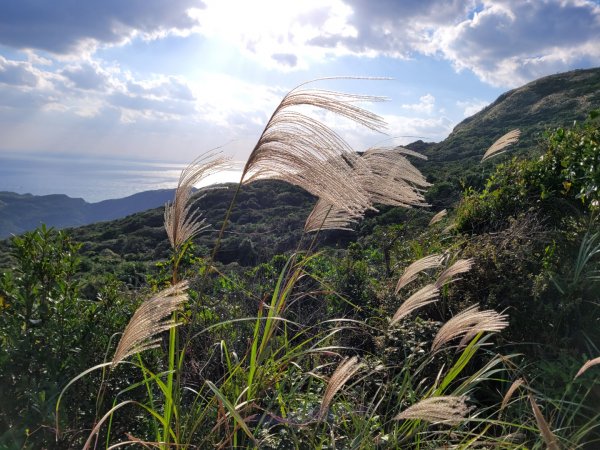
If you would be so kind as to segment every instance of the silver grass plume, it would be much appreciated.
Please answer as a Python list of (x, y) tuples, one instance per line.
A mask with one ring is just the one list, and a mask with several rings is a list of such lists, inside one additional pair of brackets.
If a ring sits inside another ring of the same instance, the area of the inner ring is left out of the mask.
[(429, 226), (431, 226), (441, 221), (447, 214), (447, 210), (445, 208), (434, 215), (431, 219), (428, 225)]
[(593, 366), (600, 364), (600, 357), (599, 357), (589, 360), (584, 364), (580, 368), (575, 376), (575, 378), (579, 377), (580, 376), (590, 368)]
[(380, 101), (384, 98), (312, 89), (303, 89), (301, 85), (287, 94), (275, 110), (251, 154), (243, 170), (242, 178), (244, 183), (262, 179), (277, 179), (299, 186), (328, 203), (351, 213), (361, 213), (369, 207), (369, 199), (357, 180), (351, 175), (357, 167), (364, 164), (360, 158), (338, 134), (317, 120), (290, 109), (299, 106), (306, 106), (320, 108), (342, 116), (374, 130), (381, 131), (385, 128), (385, 122), (377, 115), (357, 106), (356, 102), (373, 101)]
[(474, 263), (473, 257), (468, 259), (460, 259), (456, 261), (453, 265), (449, 267), (440, 274), (435, 284), (439, 288), (440, 288), (450, 281), (457, 281), (453, 278), (459, 274), (468, 272), (472, 267)]
[(357, 172), (363, 187), (368, 193), (371, 203), (405, 207), (418, 206), (428, 206), (422, 193), (430, 185), (420, 171), (404, 156), (408, 154), (426, 158), (416, 152), (411, 151), (402, 147), (394, 148), (370, 148), (360, 157), (366, 164), (366, 168), (361, 168), (357, 170), (367, 170), (363, 173)]
[(305, 223), (304, 232), (311, 232), (328, 229), (351, 230), (351, 224), (358, 222), (362, 215), (356, 212), (349, 212), (335, 205), (328, 203), (326, 203), (323, 199), (318, 200)]
[(319, 420), (323, 419), (328, 410), (333, 399), (336, 394), (355, 373), (363, 367), (363, 364), (358, 362), (358, 357), (354, 356), (350, 358), (346, 358), (341, 362), (332, 375), (327, 385), (318, 414), (318, 418)]
[(423, 271), (433, 268), (439, 267), (442, 263), (444, 256), (439, 254), (433, 254), (422, 258), (414, 262), (407, 267), (397, 283), (395, 291), (396, 294), (405, 286), (415, 280), (418, 274)]
[(150, 299), (145, 301), (137, 309), (126, 327), (118, 344), (112, 360), (111, 368), (129, 356), (158, 346), (161, 341), (155, 336), (179, 324), (170, 318), (173, 312), (177, 310), (188, 298), (186, 291), (188, 286), (185, 281), (160, 292)]
[(186, 167), (181, 173), (173, 202), (167, 203), (164, 214), (164, 225), (171, 245), (174, 249), (178, 249), (183, 243), (192, 238), (208, 226), (204, 224), (204, 219), (200, 220), (200, 213), (191, 211), (193, 205), (191, 201), (194, 185), (204, 178), (208, 176), (230, 167), (229, 159), (210, 152), (199, 157)]
[(524, 384), (525, 384), (525, 381), (521, 378), (517, 378), (511, 385), (504, 396), (500, 407), (500, 411), (504, 410), (510, 400), (518, 388)]
[(485, 153), (481, 161), (482, 162), (505, 151), (506, 151), (507, 147), (517, 142), (518, 142), (521, 133), (519, 129), (515, 129), (502, 136), (491, 145)]
[(481, 332), (499, 332), (508, 326), (507, 316), (492, 310), (479, 311), (478, 305), (470, 307), (453, 317), (440, 328), (433, 341), (431, 351), (434, 352), (438, 350), (446, 343), (458, 337), (463, 336), (459, 346), (465, 345), (471, 339)]
[(404, 410), (395, 417), (395, 421), (404, 419), (411, 420), (421, 420), (432, 423), (441, 423), (454, 424), (462, 422), (468, 415), (472, 409), (466, 405), (467, 396), (439, 396), (424, 399)]
[(560, 446), (557, 439), (556, 435), (552, 432), (549, 424), (544, 417), (539, 407), (533, 397), (534, 396), (529, 395), (529, 398), (536, 421), (542, 437), (546, 445), (548, 450), (560, 450)]
[(436, 302), (439, 294), (439, 290), (434, 284), (428, 284), (412, 295), (406, 300), (403, 303), (397, 310), (392, 319), (390, 325), (394, 324), (415, 310), (429, 304)]

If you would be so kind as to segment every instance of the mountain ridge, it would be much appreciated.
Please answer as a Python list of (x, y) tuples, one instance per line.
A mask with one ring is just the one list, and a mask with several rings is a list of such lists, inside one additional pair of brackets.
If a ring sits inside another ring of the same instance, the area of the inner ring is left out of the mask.
[(19, 234), (35, 228), (43, 223), (50, 227), (61, 228), (81, 226), (93, 223), (113, 220), (161, 206), (173, 198), (174, 189), (160, 189), (156, 190), (145, 191), (121, 198), (105, 200), (98, 202), (90, 203), (81, 198), (75, 198), (62, 194), (35, 195), (31, 194), (21, 194), (5, 191), (0, 191), (0, 240), (14, 234)]

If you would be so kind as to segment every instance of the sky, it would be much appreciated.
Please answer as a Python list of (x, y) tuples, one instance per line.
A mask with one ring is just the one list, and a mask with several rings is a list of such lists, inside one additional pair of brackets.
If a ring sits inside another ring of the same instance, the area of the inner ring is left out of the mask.
[(360, 151), (372, 145), (401, 144), (416, 140), (441, 141), (459, 122), (495, 100), (501, 93), (542, 76), (574, 69), (600, 66), (600, 2), (596, 0), (243, 0), (1, 0), (0, 5), (0, 154), (27, 153), (186, 162), (217, 146), (238, 160), (246, 159), (270, 115), (285, 93), (299, 84), (314, 79), (339, 76), (390, 78), (383, 80), (331, 80), (315, 82), (312, 87), (387, 97), (389, 101), (363, 105), (383, 116), (388, 122), (387, 134), (377, 134), (330, 116), (322, 117)]

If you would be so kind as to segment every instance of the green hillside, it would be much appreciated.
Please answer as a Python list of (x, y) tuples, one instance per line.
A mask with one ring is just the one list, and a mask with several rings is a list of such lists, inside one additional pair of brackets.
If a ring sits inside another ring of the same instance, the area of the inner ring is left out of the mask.
[[(457, 126), (451, 136), (441, 144), (413, 143), (411, 147), (431, 157), (420, 165), (435, 184), (428, 194), (434, 208), (404, 208), (376, 205), (378, 210), (368, 210), (354, 231), (321, 231), (307, 235), (301, 231), (316, 199), (300, 188), (277, 181), (261, 181), (245, 186), (219, 186), (194, 193), (181, 187), (178, 198), (192, 198), (167, 214), (171, 240), (166, 237), (164, 208), (151, 209), (115, 220), (60, 231), (43, 227), (0, 243), (0, 449), (29, 449), (114, 448), (130, 445), (161, 448), (362, 449), (429, 448), (522, 449), (598, 448), (600, 441), (600, 296), (600, 112), (597, 69), (547, 77), (501, 96), (495, 103)], [(479, 163), (487, 146), (513, 127), (523, 129), (523, 139), (508, 154)], [(199, 212), (209, 227), (194, 237), (194, 211)], [(220, 243), (216, 244), (225, 217), (230, 217)], [(447, 214), (432, 219), (441, 206), (448, 206)]]
[(574, 121), (583, 121), (592, 110), (600, 107), (600, 68), (579, 70), (544, 77), (502, 94), (498, 99), (481, 111), (459, 123), (445, 140), (439, 143), (413, 143), (409, 147), (419, 151), (428, 156), (428, 161), (418, 163), (419, 167), (435, 185), (430, 195), (431, 201), (440, 208), (449, 206), (457, 200), (461, 189), (460, 181), (464, 180), (469, 185), (481, 185), (483, 179), (479, 162), (486, 149), (498, 138), (509, 131), (518, 128), (522, 133), (519, 143), (510, 150), (511, 154), (524, 154), (535, 152), (544, 132), (552, 128), (572, 125)]

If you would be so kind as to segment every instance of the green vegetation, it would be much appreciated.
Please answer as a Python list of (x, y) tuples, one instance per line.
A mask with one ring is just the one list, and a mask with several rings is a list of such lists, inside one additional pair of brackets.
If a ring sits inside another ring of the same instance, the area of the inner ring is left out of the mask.
[[(599, 373), (597, 366), (576, 377), (583, 363), (599, 356), (600, 227), (598, 219), (600, 172), (600, 128), (596, 112), (585, 123), (549, 130), (532, 156), (498, 157), (477, 167), (485, 182), (466, 185), (458, 204), (440, 222), (427, 226), (432, 212), (378, 205), (379, 212), (368, 211), (357, 232), (325, 230), (310, 235), (300, 231), (315, 197), (281, 182), (265, 181), (190, 197), (190, 181), (182, 182), (165, 223), (160, 209), (108, 223), (67, 231), (42, 228), (11, 239), (2, 266), (10, 266), (0, 281), (0, 390), (0, 448), (108, 448), (116, 444), (165, 448), (507, 448), (594, 448), (600, 444), (600, 414), (597, 409)], [(212, 227), (197, 236), (190, 214), (199, 208)], [(189, 170), (199, 178), (205, 166)]]

